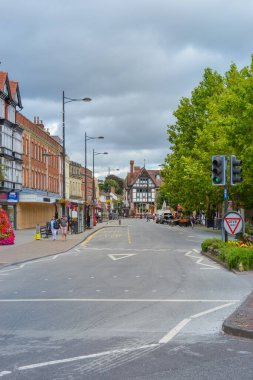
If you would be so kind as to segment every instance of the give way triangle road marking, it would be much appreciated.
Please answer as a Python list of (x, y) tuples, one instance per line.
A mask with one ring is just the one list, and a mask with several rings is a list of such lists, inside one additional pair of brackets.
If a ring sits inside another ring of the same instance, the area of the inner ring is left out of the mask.
[(116, 261), (117, 260), (128, 258), (128, 257), (136, 255), (137, 254), (110, 254), (108, 255), (112, 260)]

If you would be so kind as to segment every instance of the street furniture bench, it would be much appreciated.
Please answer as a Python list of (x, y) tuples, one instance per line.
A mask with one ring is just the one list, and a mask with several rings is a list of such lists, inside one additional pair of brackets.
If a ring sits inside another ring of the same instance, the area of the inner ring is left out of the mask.
[(46, 227), (48, 226), (40, 226), (40, 234), (42, 238), (48, 238), (50, 234), (51, 236), (52, 234), (51, 230), (50, 230)]

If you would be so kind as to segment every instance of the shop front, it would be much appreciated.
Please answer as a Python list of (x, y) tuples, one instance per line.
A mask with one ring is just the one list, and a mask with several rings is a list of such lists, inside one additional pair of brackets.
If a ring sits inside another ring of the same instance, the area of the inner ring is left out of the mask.
[(6, 213), (13, 227), (13, 229), (17, 229), (17, 210), (18, 196), (19, 194), (20, 193), (11, 191), (12, 192), (4, 193), (0, 193), (0, 208), (2, 208)]
[(69, 200), (66, 205), (67, 206), (68, 214), (69, 227), (71, 228), (72, 233), (80, 233), (84, 231), (84, 202), (80, 200)]
[(38, 192), (22, 191), (19, 195), (19, 201), (17, 205), (17, 229), (22, 229), (35, 228), (36, 225), (45, 226), (47, 222), (51, 220), (53, 216), (58, 215), (58, 210), (57, 199), (55, 194), (43, 194), (43, 192)]

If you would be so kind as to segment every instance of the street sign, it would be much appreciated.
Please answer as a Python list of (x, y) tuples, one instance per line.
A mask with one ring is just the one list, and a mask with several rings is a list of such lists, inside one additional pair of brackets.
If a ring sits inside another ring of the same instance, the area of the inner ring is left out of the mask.
[(235, 211), (231, 211), (233, 212), (228, 212), (224, 217), (224, 222), (223, 220), (225, 231), (226, 229), (227, 233), (232, 235), (236, 234), (240, 232), (243, 226), (243, 219), (241, 215), (237, 212)]

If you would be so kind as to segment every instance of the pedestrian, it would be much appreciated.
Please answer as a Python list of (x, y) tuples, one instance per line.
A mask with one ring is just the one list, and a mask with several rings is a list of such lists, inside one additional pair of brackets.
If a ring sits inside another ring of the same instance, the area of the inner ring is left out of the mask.
[(60, 220), (60, 225), (62, 236), (62, 240), (66, 240), (67, 234), (68, 225), (68, 221), (66, 216), (62, 216), (62, 218)]
[(195, 219), (193, 213), (190, 217), (190, 222), (193, 229), (194, 227)]
[(52, 235), (53, 240), (56, 240), (56, 236), (60, 226), (59, 227), (59, 223), (58, 221), (55, 217), (54, 215), (52, 219), (50, 222), (50, 224)]

